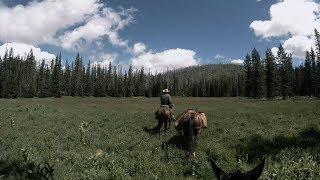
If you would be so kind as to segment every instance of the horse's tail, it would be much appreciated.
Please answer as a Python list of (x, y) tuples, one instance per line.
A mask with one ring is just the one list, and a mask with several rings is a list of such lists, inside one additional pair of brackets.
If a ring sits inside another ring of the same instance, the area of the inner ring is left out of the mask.
[(190, 119), (189, 117), (187, 128), (188, 128), (187, 131), (187, 136), (189, 148), (190, 152), (193, 153), (195, 152), (195, 136), (194, 132), (196, 117), (196, 113), (191, 112), (190, 115)]

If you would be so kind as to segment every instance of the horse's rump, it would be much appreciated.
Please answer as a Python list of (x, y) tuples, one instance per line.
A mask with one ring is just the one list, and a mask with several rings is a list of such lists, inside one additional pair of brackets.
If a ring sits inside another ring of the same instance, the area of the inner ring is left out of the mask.
[(169, 106), (160, 106), (160, 107), (155, 113), (155, 119), (159, 119), (160, 117), (169, 118), (170, 118), (171, 114), (171, 108), (170, 110)]
[(199, 129), (203, 128), (207, 128), (207, 120), (206, 116), (204, 112), (201, 112), (190, 109), (188, 109), (188, 110), (181, 114), (177, 119), (175, 123), (175, 127), (177, 130), (181, 130), (183, 122), (188, 121), (189, 118), (191, 118), (191, 115), (195, 113), (195, 118), (200, 120), (200, 124), (196, 124), (198, 125), (194, 128), (201, 130)]

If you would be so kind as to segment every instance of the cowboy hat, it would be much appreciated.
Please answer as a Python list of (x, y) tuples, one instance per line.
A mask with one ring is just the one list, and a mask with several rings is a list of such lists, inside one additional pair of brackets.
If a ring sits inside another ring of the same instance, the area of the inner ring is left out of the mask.
[(169, 93), (169, 89), (165, 89), (164, 88), (163, 93)]

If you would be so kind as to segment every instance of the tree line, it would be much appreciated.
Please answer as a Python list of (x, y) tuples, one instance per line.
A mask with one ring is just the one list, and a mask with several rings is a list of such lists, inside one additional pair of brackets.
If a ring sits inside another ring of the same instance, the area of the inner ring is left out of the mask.
[(251, 56), (248, 54), (245, 59), (244, 65), (245, 73), (245, 82), (244, 80), (245, 87), (244, 96), (248, 97), (257, 98), (265, 97), (268, 99), (272, 99), (279, 96), (285, 99), (295, 96), (309, 96), (320, 97), (320, 38), (319, 33), (315, 28), (315, 37), (316, 41), (315, 43), (317, 50), (312, 49), (306, 51), (306, 55), (304, 64), (294, 68), (292, 60), (292, 55), (285, 52), (284, 48), (280, 45), (275, 56), (269, 48), (266, 52), (266, 58), (262, 60), (257, 50), (253, 49)]
[(125, 71), (121, 66), (109, 64), (108, 66), (92, 65), (90, 62), (84, 66), (83, 58), (78, 53), (75, 59), (71, 64), (64, 62), (64, 67), (62, 67), (62, 59), (60, 54), (48, 64), (44, 60), (40, 63), (37, 62), (32, 50), (23, 58), (18, 55), (16, 56), (13, 49), (6, 51), (3, 57), (0, 57), (0, 98), (16, 98), (77, 96), (82, 97), (86, 96), (103, 97), (107, 96), (118, 97), (130, 97), (137, 96), (156, 97), (161, 94), (162, 89), (169, 88), (172, 95), (179, 96), (208, 97), (242, 96), (256, 98), (265, 98), (272, 99), (280, 96), (284, 99), (294, 96), (311, 96), (320, 97), (320, 39), (318, 31), (315, 29), (316, 50), (311, 49), (306, 52), (305, 64), (295, 68), (292, 63), (292, 55), (285, 52), (281, 44), (275, 57), (269, 48), (266, 52), (265, 59), (262, 59), (258, 51), (253, 49), (251, 55), (247, 55), (243, 65), (221, 64), (211, 64), (184, 68), (157, 74), (153, 74), (147, 71), (143, 68), (135, 69), (131, 66)]
[(119, 66), (113, 66), (111, 63), (106, 67), (99, 65), (93, 65), (89, 63), (85, 66), (79, 52), (71, 65), (66, 61), (63, 69), (61, 54), (54, 59), (49, 66), (44, 60), (38, 65), (32, 49), (25, 58), (14, 55), (14, 49), (5, 52), (4, 56), (0, 58), (0, 98), (18, 98), (47, 97), (76, 96), (82, 97), (86, 96), (103, 97), (107, 96), (118, 97), (127, 97), (140, 96), (153, 97), (160, 96), (162, 89), (169, 88), (172, 94), (178, 96), (235, 96), (239, 95), (240, 83), (237, 76), (243, 67), (236, 65), (209, 65), (190, 67), (184, 69), (180, 69), (163, 73), (153, 74), (146, 72), (144, 68), (134, 70), (131, 65), (126, 72)]

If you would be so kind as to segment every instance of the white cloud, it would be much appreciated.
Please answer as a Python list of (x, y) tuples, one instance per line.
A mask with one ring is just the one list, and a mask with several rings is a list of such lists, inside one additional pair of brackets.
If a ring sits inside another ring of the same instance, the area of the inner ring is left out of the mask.
[(271, 6), (270, 11), (270, 15), (271, 19), (264, 21), (253, 21), (250, 26), (254, 31), (257, 36), (262, 36), (260, 37), (265, 38), (276, 37), (291, 34), (294, 36), (300, 35), (307, 36), (312, 35), (314, 28), (320, 27), (320, 21), (317, 15), (320, 11), (320, 7), (318, 3), (314, 2), (314, 0), (283, 0)]
[(281, 0), (275, 4), (271, 6), (270, 11), (270, 20), (262, 21), (253, 21), (249, 27), (254, 30), (256, 36), (262, 37), (263, 39), (267, 39), (275, 37), (284, 37), (290, 35), (289, 39), (285, 40), (283, 46), (288, 53), (292, 53), (293, 57), (300, 58), (304, 58), (305, 52), (307, 50), (314, 46), (314, 42), (312, 37), (314, 32), (314, 28), (320, 28), (320, 19), (319, 15), (320, 11), (320, 4), (313, 0)]
[(135, 43), (132, 49), (132, 52), (136, 55), (140, 54), (145, 52), (147, 48), (145, 44), (140, 42), (136, 43)]
[(235, 60), (231, 60), (231, 62), (232, 64), (243, 65), (244, 61), (245, 60), (237, 59)]
[(133, 20), (132, 13), (135, 11), (132, 9), (122, 10), (121, 12), (117, 12), (110, 8), (103, 8), (102, 12), (88, 19), (87, 23), (73, 30), (67, 32), (59, 38), (61, 42), (63, 48), (69, 49), (74, 48), (78, 49), (85, 45), (85, 44), (89, 44), (103, 36), (106, 36), (109, 40), (111, 44), (116, 46), (123, 47), (127, 47), (127, 41), (122, 40), (119, 36), (118, 31), (130, 24)]
[(54, 43), (54, 37), (59, 30), (62, 30), (81, 22), (85, 21), (90, 15), (97, 13), (101, 5), (97, 0), (66, 0), (62, 1), (58, 0), (46, 0), (44, 1), (31, 1), (27, 6), (19, 5), (12, 8), (4, 7), (5, 6), (0, 7), (0, 30), (0, 40), (7, 42), (21, 42), (36, 45), (43, 43)]
[(0, 28), (0, 41), (5, 42), (18, 42), (35, 45), (44, 44), (51, 44), (60, 46), (66, 49), (73, 49), (80, 50), (87, 47), (93, 47), (90, 45), (98, 45), (97, 41), (108, 40), (112, 45), (128, 49), (128, 42), (119, 36), (119, 31), (122, 30), (132, 22), (135, 9), (121, 9), (117, 11), (111, 8), (107, 7), (99, 0), (45, 0), (43, 1), (33, 1), (24, 6), (20, 5), (11, 8), (4, 6), (0, 6), (0, 27), (6, 27), (4, 28)]
[(289, 54), (290, 53), (294, 55), (292, 56), (298, 58), (302, 59), (305, 58), (305, 54), (306, 50), (310, 50), (312, 48), (316, 49), (314, 43), (316, 41), (312, 38), (311, 38), (304, 36), (294, 36), (284, 42), (283, 46)]
[[(283, 48), (285, 49), (286, 53), (292, 54), (294, 58), (302, 59), (306, 58), (305, 57), (306, 50), (310, 50), (311, 48), (315, 49), (315, 45), (314, 44), (315, 40), (312, 38), (311, 38), (304, 36), (294, 36), (290, 38), (283, 43)], [(277, 47), (273, 47), (271, 50), (274, 56), (277, 56), (278, 49)]]
[(32, 48), (33, 52), (33, 53), (37, 61), (42, 61), (43, 59), (47, 62), (49, 62), (56, 57), (55, 56), (55, 55), (45, 51), (43, 51), (39, 48), (34, 46), (22, 43), (17, 43), (15, 42), (11, 43), (6, 43), (0, 46), (0, 56), (3, 57), (7, 49), (9, 51), (12, 47), (15, 55), (19, 55), (22, 57), (26, 57), (26, 56), (30, 51)]
[(151, 52), (144, 53), (133, 58), (132, 60), (132, 64), (134, 68), (139, 68), (144, 67), (146, 71), (150, 71), (149, 70), (153, 73), (162, 72), (169, 70), (191, 66), (198, 65), (198, 59), (195, 57), (197, 53), (191, 50), (182, 49), (176, 48), (178, 49), (171, 49), (160, 52), (155, 53)]
[(111, 63), (115, 61), (117, 59), (118, 55), (119, 54), (113, 53), (100, 53), (102, 54), (94, 55), (90, 56), (89, 58), (93, 61), (91, 65), (95, 66), (99, 65), (103, 67), (108, 67), (109, 63), (111, 62)]

